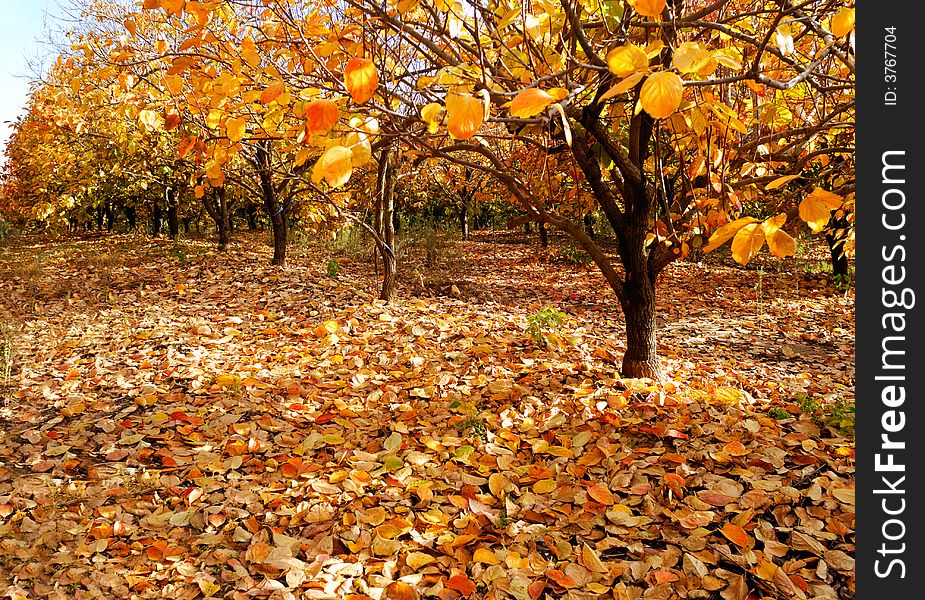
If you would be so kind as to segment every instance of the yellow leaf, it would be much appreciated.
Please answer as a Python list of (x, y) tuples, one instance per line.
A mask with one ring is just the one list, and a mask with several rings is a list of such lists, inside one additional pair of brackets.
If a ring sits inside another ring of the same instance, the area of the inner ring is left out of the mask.
[(261, 58), (256, 49), (254, 41), (249, 37), (242, 39), (241, 46), (241, 56), (250, 68), (257, 68), (261, 63)]
[(707, 245), (703, 248), (703, 252), (707, 253), (717, 248), (733, 237), (741, 228), (750, 223), (755, 223), (757, 219), (750, 217), (743, 217), (732, 222), (725, 224), (714, 232), (710, 237)]
[(544, 494), (552, 491), (557, 488), (557, 484), (554, 480), (550, 479), (544, 479), (536, 482), (532, 487), (533, 492), (537, 494)]
[(581, 563), (588, 569), (593, 572), (602, 573), (607, 573), (611, 570), (605, 565), (604, 565), (596, 551), (583, 542), (582, 546)]
[(788, 182), (800, 176), (801, 175), (788, 175), (777, 178), (766, 185), (765, 190), (768, 191), (773, 190), (779, 188)]
[(529, 118), (541, 113), (554, 101), (553, 97), (545, 91), (535, 88), (529, 88), (519, 93), (514, 99), (511, 104), (510, 113), (513, 117), (522, 118)]
[(760, 559), (756, 568), (756, 574), (762, 579), (768, 581), (772, 581), (776, 572), (780, 568), (772, 562), (765, 559)]
[(727, 67), (735, 71), (742, 70), (742, 54), (736, 49), (731, 47), (715, 50), (712, 52), (712, 56), (719, 64)]
[(472, 559), (473, 562), (479, 562), (490, 565), (500, 564), (501, 560), (495, 555), (495, 553), (486, 548), (478, 548), (474, 553)]
[(217, 584), (212, 581), (208, 581), (201, 579), (197, 581), (197, 583), (202, 593), (205, 597), (212, 597), (221, 590), (221, 586)]
[(378, 73), (374, 64), (370, 59), (362, 58), (351, 58), (345, 67), (344, 76), (345, 85), (354, 102), (361, 105), (371, 99), (379, 83)]
[(498, 498), (503, 498), (504, 492), (506, 487), (509, 482), (507, 478), (500, 473), (495, 472), (489, 476), (488, 481), (489, 489), (494, 496)]
[(644, 50), (639, 46), (620, 46), (611, 50), (606, 56), (606, 60), (609, 70), (619, 77), (626, 77), (640, 71), (644, 71), (648, 69), (649, 60)]
[(240, 118), (229, 118), (226, 122), (226, 129), (229, 140), (233, 142), (237, 142), (244, 138), (246, 131), (246, 119), (242, 117)]
[(315, 165), (312, 172), (312, 181), (318, 184), (323, 178), (331, 188), (336, 188), (345, 184), (350, 178), (352, 174), (351, 150), (343, 146), (337, 145), (327, 149), (318, 160)]
[(214, 109), (210, 109), (206, 117), (206, 125), (211, 129), (215, 129), (219, 127), (221, 123), (223, 112), (219, 109), (212, 108)]
[(158, 129), (159, 122), (157, 113), (152, 110), (143, 110), (139, 112), (138, 119), (147, 131), (154, 131)]
[(638, 72), (624, 79), (610, 89), (601, 96), (598, 100), (601, 102), (626, 92), (631, 89), (640, 82), (645, 75), (645, 72)]
[(733, 258), (740, 264), (745, 265), (759, 252), (765, 241), (764, 228), (758, 223), (752, 223), (746, 225), (740, 229), (733, 239), (731, 248)]
[(552, 88), (546, 91), (555, 101), (560, 101), (565, 98), (569, 95), (569, 91), (565, 88), (560, 87)]
[(834, 15), (831, 20), (831, 32), (836, 37), (841, 37), (851, 32), (855, 27), (855, 8), (844, 8)]
[(677, 110), (680, 105), (683, 93), (683, 83), (679, 76), (673, 72), (663, 71), (648, 76), (642, 86), (640, 93), (640, 102), (643, 109), (656, 119), (668, 117)]
[(662, 13), (666, 4), (666, 0), (630, 0), (630, 3), (639, 15), (650, 17), (659, 17)]
[(772, 254), (781, 258), (795, 254), (797, 247), (796, 241), (786, 232), (778, 228), (775, 228), (769, 232), (767, 227), (765, 227), (765, 234), (767, 243)]
[(443, 118), (444, 111), (443, 106), (438, 103), (429, 103), (421, 109), (421, 114), (422, 120), (428, 124), (428, 132), (432, 134), (436, 133)]
[(770, 217), (761, 223), (766, 235), (769, 235), (778, 230), (786, 223), (787, 217), (787, 213), (780, 213), (774, 217)]
[(351, 163), (354, 168), (362, 166), (370, 160), (372, 155), (371, 144), (367, 135), (361, 132), (350, 132), (344, 139), (344, 144), (352, 152)]
[(673, 65), (682, 73), (693, 73), (701, 71), (709, 62), (711, 58), (711, 54), (697, 43), (693, 42), (684, 42), (675, 49), (673, 56)]
[(467, 94), (449, 93), (446, 97), (447, 125), (448, 132), (453, 139), (465, 140), (474, 136), (484, 119), (484, 107), (477, 97)]
[(410, 552), (406, 557), (406, 565), (415, 570), (430, 563), (435, 562), (436, 558), (426, 553), (414, 551), (416, 552)]
[(813, 192), (806, 197), (799, 205), (799, 215), (801, 219), (805, 221), (814, 233), (822, 231), (829, 220), (831, 211), (837, 209), (841, 204), (844, 199), (840, 196), (817, 187)]

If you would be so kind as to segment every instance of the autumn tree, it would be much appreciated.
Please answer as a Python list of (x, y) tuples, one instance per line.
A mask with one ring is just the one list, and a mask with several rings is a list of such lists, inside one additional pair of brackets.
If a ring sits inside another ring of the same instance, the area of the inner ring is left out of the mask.
[[(733, 255), (745, 263), (767, 242), (772, 252), (783, 256), (794, 252), (795, 241), (781, 229), (787, 213), (764, 219), (738, 218), (744, 201), (762, 201), (768, 193), (760, 184), (791, 175), (805, 176), (814, 164), (850, 152), (852, 145), (830, 145), (831, 132), (849, 130), (853, 121), (853, 10), (823, 0), (798, 4), (783, 1), (758, 5), (730, 0), (668, 4), (663, 0), (638, 0), (627, 4), (577, 1), (517, 3), (398, 2), (390, 5), (347, 0), (355, 27), (365, 22), (364, 39), (369, 46), (395, 45), (398, 39), (415, 53), (413, 73), (387, 64), (378, 67), (393, 80), (413, 76), (418, 94), (381, 107), (383, 111), (420, 114), (422, 123), (384, 131), (426, 154), (487, 171), (503, 183), (532, 219), (564, 230), (588, 252), (617, 296), (627, 320), (627, 348), (621, 372), (630, 377), (662, 377), (656, 344), (656, 282), (661, 272), (695, 245), (713, 247), (733, 238)], [(619, 266), (579, 224), (547, 205), (544, 191), (523, 179), (496, 149), (498, 139), (525, 145), (555, 161), (555, 169), (579, 169), (576, 185), (586, 186), (617, 236)], [(820, 187), (801, 216), (834, 206), (836, 199)]]

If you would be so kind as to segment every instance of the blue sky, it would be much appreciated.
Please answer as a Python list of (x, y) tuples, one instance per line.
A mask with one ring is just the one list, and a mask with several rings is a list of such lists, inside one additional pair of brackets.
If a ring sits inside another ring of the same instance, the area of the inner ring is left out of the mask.
[(0, 0), (0, 155), (9, 133), (8, 125), (3, 122), (15, 119), (22, 111), (28, 91), (27, 81), (23, 76), (30, 75), (28, 64), (30, 59), (40, 58), (46, 54), (48, 49), (38, 42), (43, 38), (47, 13), (55, 14), (58, 10), (57, 0)]

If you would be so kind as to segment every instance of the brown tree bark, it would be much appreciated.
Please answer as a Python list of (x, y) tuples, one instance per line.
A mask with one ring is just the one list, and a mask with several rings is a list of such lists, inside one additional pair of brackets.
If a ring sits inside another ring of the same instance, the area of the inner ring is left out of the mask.
[(176, 239), (179, 234), (179, 219), (176, 192), (173, 188), (167, 188), (165, 194), (165, 200), (167, 211), (167, 216), (168, 234), (171, 239)]
[(273, 179), (270, 141), (258, 142), (256, 149), (256, 158), (257, 170), (264, 202), (264, 207), (270, 220), (273, 234), (273, 241), (274, 253), (271, 261), (272, 265), (284, 266), (286, 261), (288, 228), (286, 207), (280, 202), (273, 184)]
[(388, 147), (380, 152), (377, 176), (377, 193), (378, 207), (376, 221), (377, 228), (381, 242), (378, 248), (382, 260), (383, 272), (383, 279), (379, 299), (390, 302), (395, 291), (397, 272), (397, 263), (394, 251), (395, 244), (394, 215), (394, 201), (395, 179), (392, 148)]

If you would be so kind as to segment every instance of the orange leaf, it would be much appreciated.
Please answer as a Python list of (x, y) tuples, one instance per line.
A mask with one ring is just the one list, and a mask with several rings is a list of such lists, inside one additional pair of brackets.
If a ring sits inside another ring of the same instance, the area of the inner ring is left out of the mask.
[(724, 506), (729, 504), (735, 500), (734, 498), (725, 494), (708, 490), (702, 490), (697, 493), (698, 498), (702, 501), (713, 506)]
[(727, 444), (724, 448), (725, 453), (731, 456), (743, 456), (749, 453), (748, 451), (740, 441), (734, 441)]
[(339, 109), (336, 103), (330, 100), (322, 99), (310, 101), (305, 109), (305, 131), (308, 136), (327, 133), (337, 123), (339, 116)]
[(587, 491), (588, 496), (600, 503), (608, 506), (614, 504), (614, 499), (609, 489), (602, 485), (596, 483), (588, 486)]
[(542, 90), (535, 88), (528, 88), (517, 95), (512, 102), (510, 108), (510, 114), (515, 117), (522, 118), (529, 118), (541, 113), (554, 101), (553, 97), (548, 93)]
[(476, 591), (477, 587), (465, 574), (458, 574), (451, 577), (445, 582), (445, 586), (455, 590), (466, 596), (471, 594)]
[(725, 537), (738, 546), (745, 548), (749, 547), (751, 542), (751, 536), (740, 526), (730, 523), (726, 523), (722, 528), (721, 532)]
[(285, 90), (285, 84), (282, 82), (275, 82), (263, 90), (260, 100), (262, 104), (266, 105), (277, 99)]
[(409, 584), (399, 581), (394, 581), (385, 588), (385, 596), (386, 600), (418, 600), (419, 595), (415, 589)]
[(561, 571), (553, 569), (546, 572), (547, 577), (562, 587), (569, 588), (579, 587), (578, 583), (575, 579)]
[(666, 5), (666, 0), (630, 0), (630, 3), (639, 15), (656, 18), (661, 15)]
[(648, 76), (642, 86), (639, 99), (643, 109), (656, 119), (668, 117), (677, 110), (681, 103), (683, 92), (683, 82), (677, 74), (667, 71), (661, 71)]
[(484, 120), (484, 108), (482, 102), (477, 98), (468, 94), (448, 93), (445, 101), (447, 116), (447, 128), (451, 138), (459, 140), (465, 140), (474, 136)]
[(178, 146), (178, 154), (180, 158), (184, 158), (195, 145), (197, 141), (197, 138), (193, 136), (188, 136), (183, 138), (180, 142)]
[(344, 76), (345, 86), (350, 94), (354, 102), (361, 105), (371, 99), (379, 83), (378, 73), (374, 64), (370, 59), (362, 58), (352, 58), (348, 62), (344, 70)]

